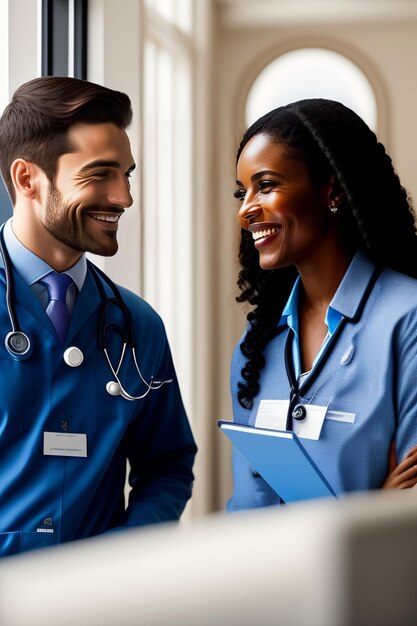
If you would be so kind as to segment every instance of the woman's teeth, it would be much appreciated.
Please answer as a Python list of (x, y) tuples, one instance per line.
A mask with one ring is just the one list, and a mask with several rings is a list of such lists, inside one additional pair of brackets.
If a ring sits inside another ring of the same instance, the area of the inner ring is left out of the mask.
[(277, 233), (279, 229), (274, 227), (273, 228), (269, 228), (265, 230), (259, 230), (255, 232), (252, 233), (253, 238), (255, 241), (261, 238)]

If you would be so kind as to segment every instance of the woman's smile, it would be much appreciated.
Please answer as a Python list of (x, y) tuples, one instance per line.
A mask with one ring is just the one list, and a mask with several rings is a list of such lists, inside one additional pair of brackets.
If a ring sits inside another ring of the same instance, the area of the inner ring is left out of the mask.
[(259, 248), (267, 245), (277, 238), (280, 235), (282, 227), (280, 224), (264, 223), (259, 223), (255, 224), (251, 224), (248, 229), (252, 234), (253, 239), (255, 243), (255, 247)]

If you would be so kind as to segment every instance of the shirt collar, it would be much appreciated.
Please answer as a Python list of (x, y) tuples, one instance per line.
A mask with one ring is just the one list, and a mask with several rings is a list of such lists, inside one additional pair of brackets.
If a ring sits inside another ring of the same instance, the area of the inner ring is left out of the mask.
[[(375, 266), (361, 250), (358, 250), (352, 260), (342, 280), (327, 309), (325, 321), (329, 329), (329, 333), (332, 334), (343, 316), (349, 319), (354, 318), (359, 308), (366, 290), (375, 270)], [(298, 308), (299, 292), (301, 284), (299, 276), (296, 280), (280, 319), (279, 326), (289, 326), (298, 334)]]
[(299, 293), (301, 284), (300, 277), (298, 277), (295, 282), (285, 307), (284, 307), (280, 321), (278, 326), (289, 326), (298, 336), (298, 309)]
[[(46, 275), (54, 270), (43, 260), (32, 252), (21, 243), (13, 232), (12, 225), (12, 217), (4, 224), (4, 240), (12, 263), (17, 274), (30, 286), (39, 281)], [(85, 254), (83, 254), (74, 266), (65, 271), (72, 279), (80, 292), (84, 282), (87, 271), (87, 263)]]

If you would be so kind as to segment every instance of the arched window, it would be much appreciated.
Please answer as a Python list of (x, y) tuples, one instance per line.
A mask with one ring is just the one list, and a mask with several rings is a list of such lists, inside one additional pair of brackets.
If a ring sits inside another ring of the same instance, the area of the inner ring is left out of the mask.
[(262, 70), (253, 83), (248, 95), (246, 105), (246, 122), (248, 126), (265, 113), (279, 106), (305, 98), (327, 98), (341, 102), (353, 110), (375, 131), (377, 126), (377, 108), (375, 94), (369, 81), (360, 68), (345, 56), (331, 50), (318, 48), (304, 48), (285, 53), (271, 62)]

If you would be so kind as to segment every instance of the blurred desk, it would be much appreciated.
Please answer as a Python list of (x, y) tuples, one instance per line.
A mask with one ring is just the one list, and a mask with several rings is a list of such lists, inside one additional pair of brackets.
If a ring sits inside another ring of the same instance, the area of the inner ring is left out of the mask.
[(0, 560), (0, 626), (134, 626), (394, 626), (410, 626), (417, 623), (417, 598), (415, 576), (417, 557), (417, 490), (405, 492), (381, 492), (347, 497), (340, 501), (314, 501), (285, 507), (229, 516), (218, 514), (186, 526), (168, 525), (121, 532)]

